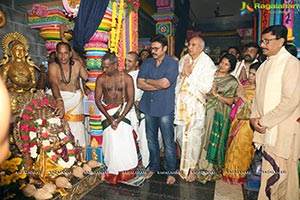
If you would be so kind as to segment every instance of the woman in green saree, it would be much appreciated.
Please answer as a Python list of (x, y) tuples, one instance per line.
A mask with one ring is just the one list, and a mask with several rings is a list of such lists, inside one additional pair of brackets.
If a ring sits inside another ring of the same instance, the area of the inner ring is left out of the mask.
[(200, 158), (198, 163), (197, 180), (202, 183), (206, 183), (208, 181), (213, 181), (221, 178), (222, 172), (222, 168), (224, 167), (226, 146), (230, 125), (230, 114), (236, 93), (239, 84), (236, 78), (229, 73), (235, 69), (236, 63), (236, 58), (230, 54), (225, 54), (220, 61), (219, 68), (216, 72), (213, 86), (211, 90), (207, 95), (206, 113), (204, 131), (201, 137), (201, 146)]

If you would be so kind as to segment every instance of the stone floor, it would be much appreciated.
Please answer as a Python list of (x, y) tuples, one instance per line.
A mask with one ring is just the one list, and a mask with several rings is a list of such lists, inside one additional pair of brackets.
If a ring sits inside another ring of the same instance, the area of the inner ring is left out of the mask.
[(166, 176), (156, 174), (150, 179), (145, 181), (143, 186), (139, 187), (134, 187), (122, 184), (111, 185), (104, 183), (99, 185), (85, 196), (83, 200), (109, 199), (110, 200), (159, 200), (164, 199), (169, 200), (188, 200), (192, 199), (203, 200), (210, 200), (214, 199), (214, 193), (215, 183), (208, 183), (204, 185), (200, 183), (196, 182), (190, 183), (184, 181), (177, 176), (177, 182), (173, 185), (169, 185), (165, 183)]
[(134, 187), (122, 184), (110, 185), (106, 183), (102, 183), (92, 190), (84, 197), (81, 199), (86, 200), (99, 200), (97, 199), (106, 200), (257, 200), (257, 192), (253, 191), (244, 190), (242, 186), (238, 185), (231, 185), (224, 182), (220, 180), (215, 182), (209, 182), (205, 184), (202, 184), (198, 182), (189, 183), (183, 180), (178, 176), (176, 176), (177, 182), (173, 185), (169, 185), (165, 183), (166, 177), (162, 175), (155, 174), (151, 179), (145, 181), (141, 187)]

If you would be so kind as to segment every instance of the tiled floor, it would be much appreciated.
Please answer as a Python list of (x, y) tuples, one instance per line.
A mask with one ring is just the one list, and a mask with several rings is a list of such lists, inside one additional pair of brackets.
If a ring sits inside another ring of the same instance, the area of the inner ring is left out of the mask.
[(238, 185), (231, 185), (226, 183), (222, 181), (211, 182), (204, 184), (197, 182), (189, 183), (177, 177), (177, 182), (173, 185), (167, 185), (165, 182), (165, 176), (155, 174), (150, 180), (146, 180), (143, 186), (139, 187), (134, 187), (123, 184), (111, 185), (104, 183), (99, 185), (85, 196), (82, 200), (99, 200), (97, 199), (106, 200), (257, 200), (257, 192), (252, 191), (248, 191), (242, 190), (242, 186)]
[(155, 174), (151, 179), (145, 181), (144, 185), (140, 187), (136, 187), (128, 186), (123, 184), (111, 185), (105, 183), (101, 184), (86, 195), (83, 200), (109, 199), (110, 200), (155, 200), (210, 200), (214, 199), (214, 183), (208, 183), (204, 185), (200, 183), (196, 182), (190, 183), (184, 181), (177, 176), (177, 182), (173, 185), (167, 185), (165, 182), (166, 177), (162, 175)]
[(225, 182), (221, 180), (217, 180), (215, 184), (215, 191), (214, 200), (242, 200), (244, 199), (243, 196), (242, 186), (240, 185), (232, 185)]
[[(169, 185), (165, 183), (167, 176), (155, 174), (151, 179), (145, 181), (141, 187), (135, 187), (122, 184), (112, 185), (105, 183), (100, 184), (86, 195), (82, 200), (94, 200), (98, 199), (107, 200), (257, 200), (257, 192), (249, 191), (243, 190), (242, 186), (238, 185), (231, 185), (220, 180), (215, 182), (209, 182), (205, 184), (202, 184), (196, 181), (192, 183), (189, 183), (183, 180), (178, 176), (176, 176), (176, 183), (173, 185)], [(178, 161), (178, 168), (179, 166), (179, 159)]]

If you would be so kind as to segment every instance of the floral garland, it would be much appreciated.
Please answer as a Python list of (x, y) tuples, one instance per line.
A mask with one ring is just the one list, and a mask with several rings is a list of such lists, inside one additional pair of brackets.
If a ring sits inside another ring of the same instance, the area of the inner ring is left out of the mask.
[(22, 158), (12, 156), (11, 152), (10, 151), (7, 157), (7, 160), (3, 161), (3, 162), (0, 166), (0, 195), (0, 199), (10, 199), (15, 197), (16, 196), (15, 192), (22, 189), (26, 184), (25, 183), (26, 174), (23, 166), (23, 162)]
[(118, 55), (118, 49), (120, 37), (120, 32), (123, 19), (124, 7), (124, 0), (120, 0), (119, 4), (119, 8), (118, 17), (117, 16), (117, 2), (114, 0), (112, 3), (112, 22), (110, 34), (111, 34), (110, 38), (111, 38), (109, 45), (110, 51), (116, 53), (114, 54)]
[(139, 0), (126, 0), (126, 3), (128, 7), (128, 11), (131, 12), (132, 10), (136, 12), (137, 12), (139, 7), (140, 7), (140, 3)]
[[(22, 151), (27, 154), (29, 154), (33, 159), (37, 158), (39, 150), (39, 145), (43, 149), (47, 156), (51, 159), (57, 164), (65, 168), (69, 168), (76, 162), (75, 149), (73, 142), (73, 137), (71, 134), (67, 134), (64, 130), (64, 127), (62, 123), (62, 119), (55, 117), (50, 118), (46, 119), (43, 118), (37, 119), (33, 121), (33, 116), (35, 109), (40, 107), (47, 106), (54, 107), (54, 101), (50, 101), (46, 98), (39, 100), (32, 100), (25, 108), (21, 116), (20, 125), (19, 124), (22, 143)], [(58, 133), (51, 134), (50, 128), (55, 127)]]

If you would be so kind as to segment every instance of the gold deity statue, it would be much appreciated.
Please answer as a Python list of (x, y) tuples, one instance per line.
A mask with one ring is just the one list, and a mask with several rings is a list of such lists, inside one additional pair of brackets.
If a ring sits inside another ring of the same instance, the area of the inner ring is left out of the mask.
[(8, 90), (10, 94), (11, 102), (12, 113), (14, 114), (19, 113), (22, 107), (30, 98), (35, 90), (36, 86), (36, 78), (35, 67), (38, 71), (39, 69), (32, 60), (29, 54), (29, 45), (27, 39), (21, 34), (17, 32), (13, 32), (15, 33), (10, 33), (4, 36), (2, 40), (3, 54), (3, 58), (0, 62), (0, 75), (3, 80), (6, 84)]

